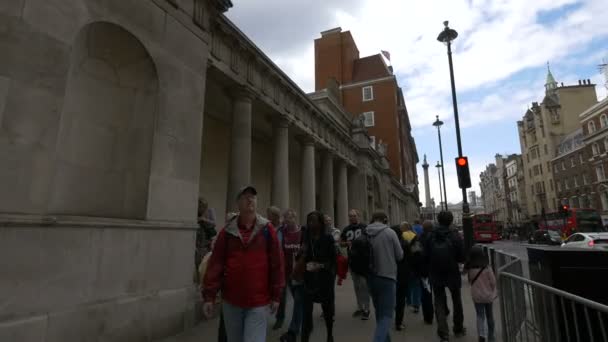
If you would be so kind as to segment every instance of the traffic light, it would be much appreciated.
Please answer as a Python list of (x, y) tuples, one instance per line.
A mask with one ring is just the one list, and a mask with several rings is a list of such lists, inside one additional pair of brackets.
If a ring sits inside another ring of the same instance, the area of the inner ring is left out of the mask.
[(462, 156), (456, 158), (456, 165), (459, 187), (462, 189), (466, 189), (471, 187), (471, 183), (470, 176), (468, 158), (466, 157)]
[(561, 212), (563, 216), (568, 216), (569, 212), (569, 205), (565, 204), (561, 206), (560, 211)]

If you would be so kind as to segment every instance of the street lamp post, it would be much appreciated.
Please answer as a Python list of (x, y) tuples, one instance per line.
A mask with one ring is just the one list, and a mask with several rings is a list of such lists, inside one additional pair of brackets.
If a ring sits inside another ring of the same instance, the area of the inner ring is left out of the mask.
[[(451, 43), (454, 40), (458, 37), (458, 32), (448, 26), (449, 22), (445, 20), (444, 25), (444, 30), (438, 35), (437, 40), (447, 45), (447, 50), (451, 83), (451, 87), (456, 133), (458, 153), (458, 157), (463, 157), (460, 132), (458, 110), (454, 76), (452, 56)], [(462, 192), (463, 202), (462, 200), (463, 220), (463, 230), (465, 241), (465, 249), (467, 254), (473, 244), (473, 237), (472, 220), (468, 213), (470, 213), (466, 193), (466, 188), (462, 188)]]
[(436, 165), (436, 166), (438, 173), (439, 184), (440, 196), (440, 205), (443, 211), (444, 206), (444, 202), (442, 190), (442, 179), (441, 174), (442, 164), (438, 161)]
[(439, 120), (438, 116), (437, 114), (436, 119), (436, 120), (433, 124), (433, 126), (437, 127), (439, 146), (440, 154), (441, 170), (443, 181), (443, 197), (445, 201), (445, 209), (447, 212), (447, 194), (445, 180), (444, 162), (443, 158), (442, 147), (442, 141), (440, 131), (441, 126), (443, 125), (443, 121)]

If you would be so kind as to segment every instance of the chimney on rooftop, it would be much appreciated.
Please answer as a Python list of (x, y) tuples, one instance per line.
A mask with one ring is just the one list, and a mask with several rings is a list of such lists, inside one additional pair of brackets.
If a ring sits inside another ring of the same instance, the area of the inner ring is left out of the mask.
[(587, 84), (590, 85), (591, 85), (591, 83), (590, 79), (587, 79)]
[(579, 86), (582, 85), (582, 81), (580, 80), (578, 80), (578, 84)]

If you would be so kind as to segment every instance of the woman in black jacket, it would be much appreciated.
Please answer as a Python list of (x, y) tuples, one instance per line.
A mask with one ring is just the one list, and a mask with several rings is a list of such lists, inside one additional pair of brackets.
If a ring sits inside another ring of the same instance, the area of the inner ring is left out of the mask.
[(317, 210), (308, 214), (307, 219), (307, 226), (304, 233), (301, 254), (298, 259), (299, 267), (295, 266), (302, 275), (304, 282), (303, 309), (302, 342), (308, 342), (313, 328), (313, 303), (321, 303), (327, 332), (327, 342), (333, 342), (333, 320), (335, 308), (335, 300), (336, 258), (336, 250), (334, 238), (328, 233), (324, 223), (324, 215)]

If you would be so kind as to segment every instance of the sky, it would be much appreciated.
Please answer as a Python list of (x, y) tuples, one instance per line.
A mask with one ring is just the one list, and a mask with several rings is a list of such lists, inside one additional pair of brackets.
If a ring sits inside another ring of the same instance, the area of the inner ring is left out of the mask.
[(309, 0), (266, 0), (244, 1), (233, 0), (234, 6), (226, 15), (267, 55), (306, 92), (314, 92), (314, 39), (320, 38), (320, 32), (337, 27), (352, 33), (362, 57), (376, 54), (383, 50), (389, 51), (397, 80), (403, 89), (419, 157), (418, 172), (421, 203), (425, 197), (422, 164), (423, 155), (427, 156), (430, 167), (430, 193), (438, 204), (440, 198), (436, 163), (440, 159), (436, 128), (432, 126), (437, 114), (445, 123), (441, 129), (448, 201), (454, 203), (463, 200), (458, 186), (454, 159), (457, 151), (446, 46), (436, 40), (445, 20), (460, 33), (452, 46), (463, 151), (469, 159), (473, 189), (479, 194), (479, 175), (497, 154), (521, 153), (516, 123), (533, 101), (542, 102), (548, 62), (557, 81), (566, 85), (578, 84), (578, 79), (590, 79), (596, 85), (599, 101), (606, 96), (605, 80), (597, 68), (604, 60), (608, 62), (608, 3), (604, 0)]

